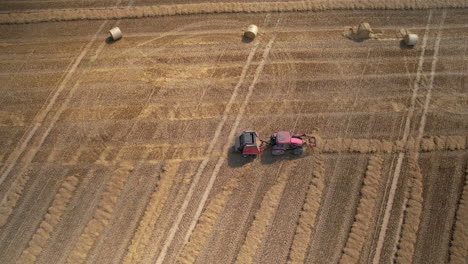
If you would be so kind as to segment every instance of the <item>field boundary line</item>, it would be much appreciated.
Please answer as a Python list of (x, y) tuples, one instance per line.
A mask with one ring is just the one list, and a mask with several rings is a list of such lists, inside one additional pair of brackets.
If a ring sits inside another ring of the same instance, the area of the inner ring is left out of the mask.
[[(385, 210), (381, 227), (379, 234), (374, 256), (372, 264), (379, 264), (382, 250), (389, 222), (390, 215), (395, 197), (397, 185), (399, 178), (405, 153), (401, 152), (398, 156), (397, 162), (393, 176), (391, 179), (391, 185), (388, 198), (386, 203)], [(411, 99), (410, 108), (405, 122), (405, 126), (402, 140), (405, 145), (409, 135), (410, 129), (411, 120), (413, 115), (415, 106), (417, 94), (419, 89), (419, 84), (421, 77), (421, 73), (423, 69), (424, 58), (432, 16), (432, 10), (430, 10), (427, 21), (424, 35), (422, 43), (421, 52), (419, 59), (416, 78), (415, 78), (413, 91)]]
[(464, 8), (468, 7), (468, 3), (463, 0), (449, 0), (442, 2), (434, 0), (401, 2), (396, 0), (390, 1), (381, 0), (373, 1), (369, 0), (357, 1), (330, 1), (323, 0), (319, 1), (296, 1), (274, 2), (262, 2), (246, 3), (242, 2), (232, 3), (208, 3), (186, 4), (164, 5), (142, 6), (122, 8), (109, 8), (103, 9), (91, 8), (87, 9), (85, 8), (76, 10), (72, 9), (63, 9), (27, 12), (0, 13), (0, 24), (9, 24), (32, 23), (55, 21), (90, 20), (97, 20), (135, 18), (169, 16), (203, 14), (236, 13), (254, 13), (287, 12), (322, 11), (327, 10), (360, 10), (364, 9), (375, 10), (435, 9), (438, 8)]

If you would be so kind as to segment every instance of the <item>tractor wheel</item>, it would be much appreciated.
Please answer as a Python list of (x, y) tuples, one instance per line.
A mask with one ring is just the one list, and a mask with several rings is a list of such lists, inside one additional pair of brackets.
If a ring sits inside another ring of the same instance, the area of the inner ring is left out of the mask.
[(295, 150), (294, 148), (293, 154), (295, 155), (299, 155), (303, 154), (304, 150), (301, 148), (296, 148)]
[(282, 155), (286, 152), (284, 150), (276, 149), (271, 151), (272, 155), (277, 156)]

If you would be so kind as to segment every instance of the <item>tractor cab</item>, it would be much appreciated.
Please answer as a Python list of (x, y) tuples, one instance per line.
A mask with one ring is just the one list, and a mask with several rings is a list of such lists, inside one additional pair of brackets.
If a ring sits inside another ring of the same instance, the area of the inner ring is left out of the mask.
[(242, 153), (243, 157), (250, 157), (255, 158), (257, 155), (262, 153), (262, 150), (258, 143), (260, 143), (260, 140), (257, 133), (254, 131), (244, 131), (240, 136), (236, 138), (235, 144), (233, 148), (234, 148), (235, 151), (240, 152)]

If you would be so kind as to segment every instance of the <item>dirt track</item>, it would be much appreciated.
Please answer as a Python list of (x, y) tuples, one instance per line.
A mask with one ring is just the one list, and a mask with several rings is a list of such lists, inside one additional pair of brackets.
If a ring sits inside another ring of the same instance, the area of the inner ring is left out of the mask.
[[(133, 19), (54, 22), (0, 26), (0, 263), (55, 263), (193, 263), (303, 263), (386, 263), (397, 260), (419, 263), (453, 263), (467, 255), (466, 175), (468, 156), (468, 75), (466, 51), (468, 44), (468, 18), (466, 9), (449, 10), (389, 11), (374, 10), (245, 14), (212, 14)], [(227, 150), (239, 132), (255, 129), (264, 137), (279, 129), (319, 135), (318, 148), (297, 159), (288, 156), (277, 158), (267, 153), (250, 163)], [(344, 27), (354, 25), (367, 20), (380, 34), (379, 39), (355, 42), (342, 36)], [(404, 27), (418, 34), (421, 40), (413, 50), (400, 47), (397, 31)], [(242, 41), (242, 29), (251, 22), (260, 26), (260, 36), (249, 44)], [(108, 45), (106, 31), (117, 23), (124, 33), (122, 40)], [(116, 5), (103, 1), (93, 4), (105, 6)], [(48, 8), (62, 8), (60, 0)], [(21, 10), (23, 5), (1, 7)]]

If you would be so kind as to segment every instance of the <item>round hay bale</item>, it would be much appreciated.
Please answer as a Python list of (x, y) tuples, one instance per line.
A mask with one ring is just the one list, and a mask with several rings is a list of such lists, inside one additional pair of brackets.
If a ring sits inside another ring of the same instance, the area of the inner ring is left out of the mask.
[(250, 25), (249, 25), (244, 33), (244, 36), (251, 39), (254, 39), (258, 33), (258, 27), (256, 25), (252, 24)]
[(111, 37), (113, 41), (120, 40), (118, 39), (122, 38), (122, 33), (120, 29), (118, 28), (120, 27), (116, 27), (112, 28), (109, 32)]

